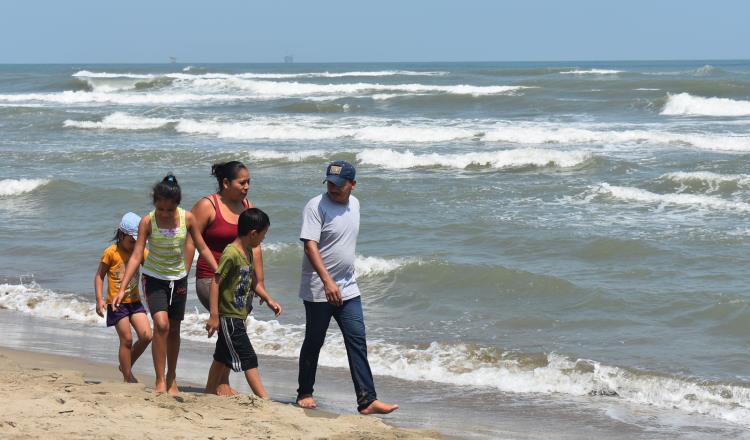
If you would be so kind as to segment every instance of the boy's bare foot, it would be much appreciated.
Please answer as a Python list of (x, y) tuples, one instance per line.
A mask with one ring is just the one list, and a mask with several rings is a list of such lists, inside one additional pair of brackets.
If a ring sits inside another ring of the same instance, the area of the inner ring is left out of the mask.
[(180, 394), (180, 390), (177, 386), (177, 378), (175, 377), (171, 377), (167, 376), (167, 393), (168, 393), (174, 396), (175, 395)]
[(399, 409), (399, 405), (385, 403), (378, 400), (374, 400), (368, 407), (358, 412), (363, 415), (380, 414), (388, 414), (398, 409)]
[(124, 382), (129, 383), (138, 383), (138, 381), (132, 373), (132, 371), (129, 377), (124, 374), (121, 366), (118, 366), (118, 370), (123, 374), (123, 378)]
[(216, 390), (216, 394), (220, 396), (234, 396), (239, 394), (237, 391), (226, 384), (220, 384), (217, 388)]
[(297, 405), (303, 408), (310, 409), (312, 409), (317, 408), (317, 404), (312, 395), (308, 395), (297, 400)]
[(154, 389), (154, 393), (157, 394), (162, 394), (167, 392), (167, 389), (166, 382), (157, 380), (155, 383)]

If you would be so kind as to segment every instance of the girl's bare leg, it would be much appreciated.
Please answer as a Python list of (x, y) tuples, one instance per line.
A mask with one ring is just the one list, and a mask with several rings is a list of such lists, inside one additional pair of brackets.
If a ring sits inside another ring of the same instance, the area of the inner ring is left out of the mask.
[(131, 367), (133, 366), (151, 342), (152, 338), (152, 332), (149, 321), (145, 313), (137, 313), (130, 316), (130, 323), (136, 332), (138, 339), (132, 346), (131, 357)]
[(167, 371), (166, 378), (167, 392), (170, 394), (178, 394), (179, 390), (176, 383), (176, 367), (181, 343), (180, 334), (181, 321), (170, 319), (167, 340)]
[(131, 370), (132, 360), (131, 356), (133, 342), (129, 319), (122, 318), (114, 325), (119, 338), (118, 358), (120, 366), (119, 368), (123, 376), (123, 380), (126, 382), (132, 382), (133, 378)]
[(167, 392), (167, 382), (165, 376), (165, 370), (167, 359), (167, 354), (168, 338), (170, 331), (170, 322), (166, 311), (159, 311), (152, 316), (154, 325), (152, 347), (152, 355), (156, 379), (155, 380), (154, 392), (157, 394)]

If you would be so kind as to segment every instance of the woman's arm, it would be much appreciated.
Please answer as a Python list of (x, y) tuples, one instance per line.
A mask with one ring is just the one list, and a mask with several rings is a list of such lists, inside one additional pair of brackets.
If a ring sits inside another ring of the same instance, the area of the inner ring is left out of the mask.
[(216, 271), (217, 264), (210, 250), (205, 243), (202, 236), (202, 231), (198, 230), (197, 221), (191, 212), (186, 212), (185, 215), (189, 236), (192, 236), (193, 242), (196, 248), (200, 254), (209, 265), (212, 271)]
[[(215, 210), (209, 199), (204, 197), (197, 201), (190, 211), (195, 219), (196, 226), (202, 236), (205, 231), (215, 217)], [(190, 272), (191, 267), (194, 260), (196, 247), (191, 235), (188, 234), (185, 245), (185, 259), (186, 271)]]
[(206, 329), (208, 332), (208, 337), (211, 337), (219, 328), (219, 309), (218, 305), (219, 291), (219, 287), (223, 279), (221, 275), (215, 274), (212, 280), (209, 291), (209, 308), (210, 314), (206, 325)]

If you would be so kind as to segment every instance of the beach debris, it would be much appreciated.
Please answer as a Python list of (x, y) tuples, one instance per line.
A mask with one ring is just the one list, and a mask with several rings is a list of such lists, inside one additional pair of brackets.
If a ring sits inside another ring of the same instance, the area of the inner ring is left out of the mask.
[(604, 388), (606, 389), (596, 389), (592, 390), (587, 394), (590, 396), (617, 397), (619, 397), (619, 395), (616, 391), (609, 389)]

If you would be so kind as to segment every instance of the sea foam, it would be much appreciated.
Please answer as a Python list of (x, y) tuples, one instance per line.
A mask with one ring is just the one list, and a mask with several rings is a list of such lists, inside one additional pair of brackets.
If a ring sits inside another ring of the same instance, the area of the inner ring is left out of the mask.
[(367, 142), (436, 142), (463, 139), (470, 139), (477, 136), (477, 131), (458, 127), (420, 126), (407, 124), (390, 126), (387, 120), (375, 118), (355, 118), (339, 120), (337, 125), (331, 125), (330, 120), (317, 118), (266, 118), (258, 117), (251, 121), (237, 122), (180, 120), (175, 128), (178, 132), (190, 134), (211, 135), (219, 138), (248, 140), (259, 139), (284, 140), (318, 140), (347, 138)]
[(359, 277), (365, 277), (377, 275), (382, 275), (396, 271), (409, 264), (418, 263), (418, 260), (407, 258), (394, 258), (390, 259), (370, 256), (357, 255), (355, 261), (355, 274)]
[(169, 105), (190, 104), (210, 102), (226, 102), (248, 100), (253, 98), (249, 96), (226, 94), (165, 93), (117, 93), (77, 91), (63, 91), (65, 92), (49, 93), (7, 94), (0, 94), (0, 102), (17, 103), (38, 103), (71, 105), (76, 104), (113, 104), (136, 105)]
[(704, 171), (699, 171), (695, 172), (673, 172), (662, 175), (660, 179), (669, 180), (678, 183), (694, 183), (692, 182), (704, 183), (708, 186), (710, 191), (717, 191), (720, 185), (728, 183), (733, 183), (740, 187), (750, 187), (750, 175), (740, 174), (731, 174), (727, 175)]
[[(377, 77), (399, 75), (415, 76), (424, 74), (418, 72), (406, 71), (353, 72), (333, 73), (328, 72), (316, 73), (282, 74), (273, 73), (215, 74), (198, 74), (174, 73), (161, 75), (137, 74), (98, 73), (82, 71), (73, 75), (78, 79), (87, 82), (94, 92), (115, 92), (134, 89), (137, 84), (147, 82), (151, 83), (166, 79), (170, 87), (162, 93), (181, 94), (188, 92), (199, 94), (234, 93), (240, 92), (256, 99), (276, 99), (288, 97), (345, 96), (356, 96), (377, 93), (399, 93), (414, 94), (435, 93), (480, 96), (493, 95), (514, 94), (531, 87), (510, 85), (500, 85), (478, 86), (464, 84), (448, 85), (434, 85), (417, 83), (395, 84), (386, 84), (363, 82), (326, 84), (292, 81), (271, 81), (267, 79), (287, 79), (357, 77)], [(441, 72), (427, 72), (427, 76), (433, 76)]]
[(692, 208), (706, 208), (714, 210), (729, 211), (750, 212), (750, 204), (744, 202), (727, 200), (718, 197), (705, 195), (685, 194), (660, 194), (637, 188), (610, 185), (606, 183), (603, 183), (594, 190), (600, 194), (606, 194), (618, 199), (646, 204), (669, 205)]
[(390, 149), (370, 149), (357, 153), (357, 159), (362, 163), (392, 169), (404, 169), (422, 167), (442, 167), (462, 169), (472, 166), (498, 168), (519, 168), (532, 166), (537, 167), (571, 167), (580, 165), (589, 160), (593, 157), (591, 153), (583, 151), (560, 151), (537, 149), (525, 149), (503, 150), (488, 152), (477, 152), (461, 154), (440, 154), (436, 153), (418, 154), (408, 151), (401, 152)]
[(211, 93), (237, 91), (241, 91), (255, 97), (269, 99), (315, 96), (337, 95), (351, 96), (372, 93), (397, 92), (408, 93), (437, 93), (480, 96), (492, 95), (513, 94), (530, 87), (501, 85), (493, 86), (477, 86), (461, 84), (455, 85), (434, 85), (414, 83), (410, 84), (385, 84), (361, 82), (357, 83), (323, 84), (300, 82), (287, 82), (255, 80), (235, 77), (227, 78), (190, 78), (188, 83), (182, 86), (192, 89)]
[(590, 69), (586, 70), (578, 69), (573, 70), (560, 72), (560, 74), (569, 75), (615, 75), (624, 72), (619, 70), (603, 69)]
[(287, 115), (271, 116), (251, 115), (239, 120), (210, 120), (150, 118), (120, 112), (116, 112), (99, 121), (65, 121), (64, 125), (71, 128), (96, 129), (141, 130), (159, 128), (174, 122), (176, 132), (194, 135), (204, 135), (227, 139), (248, 140), (262, 139), (275, 140), (309, 140), (350, 139), (361, 142), (384, 143), (423, 143), (473, 140), (487, 142), (527, 144), (587, 144), (618, 145), (657, 144), (675, 146), (686, 146), (717, 151), (738, 152), (750, 151), (750, 137), (742, 133), (714, 133), (665, 131), (658, 128), (650, 129), (632, 128), (602, 124), (574, 127), (554, 123), (477, 120), (428, 120), (421, 118), (403, 119), (397, 122), (385, 118), (371, 117), (343, 117), (333, 121), (329, 118), (310, 116), (291, 116)]
[(150, 130), (160, 128), (173, 121), (168, 119), (160, 118), (153, 118), (136, 116), (121, 112), (116, 112), (105, 117), (100, 121), (83, 121), (67, 120), (63, 122), (64, 127), (91, 129), (135, 130)]
[(40, 187), (47, 184), (51, 181), (47, 179), (4, 179), (0, 181), (0, 196), (13, 196), (31, 192)]
[(704, 97), (694, 96), (687, 93), (678, 93), (680, 94), (669, 95), (666, 103), (660, 114), (665, 115), (690, 116), (725, 116), (729, 117), (736, 116), (746, 116), (750, 115), (750, 101), (736, 100), (725, 98), (712, 97), (708, 98)]
[(273, 150), (252, 150), (247, 153), (249, 157), (257, 161), (274, 161), (297, 162), (301, 162), (311, 158), (319, 157), (324, 158), (328, 157), (328, 153), (322, 150), (307, 150), (284, 152)]

